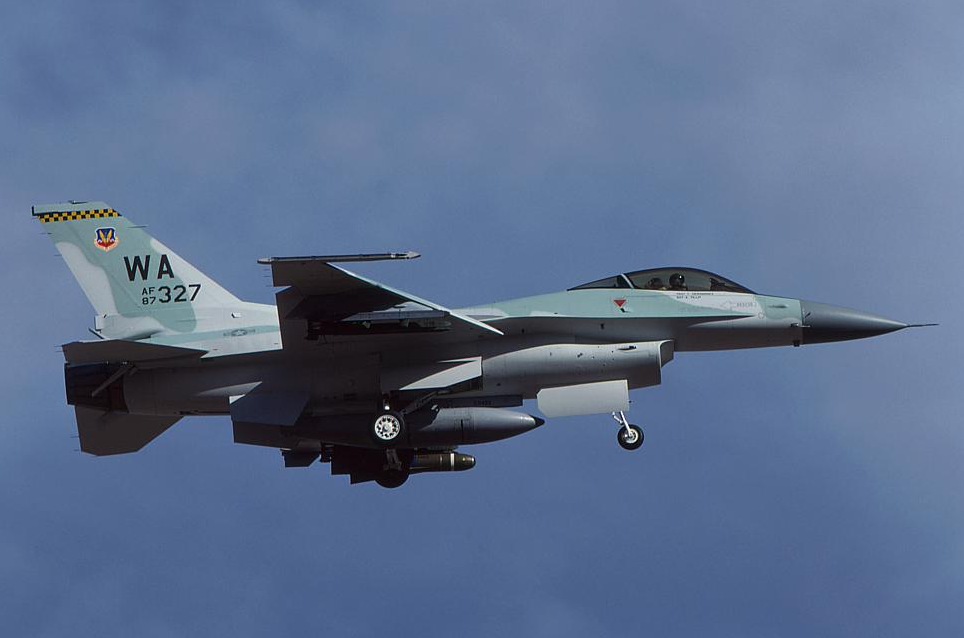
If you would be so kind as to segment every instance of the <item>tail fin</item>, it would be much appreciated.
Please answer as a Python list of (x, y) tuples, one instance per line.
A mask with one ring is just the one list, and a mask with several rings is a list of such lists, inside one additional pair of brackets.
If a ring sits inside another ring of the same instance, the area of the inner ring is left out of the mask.
[(223, 325), (230, 308), (244, 304), (240, 300), (148, 234), (143, 227), (134, 224), (103, 202), (71, 202), (33, 207), (32, 213), (41, 222), (96, 311), (98, 331), (107, 338), (139, 339), (160, 333), (186, 333)]

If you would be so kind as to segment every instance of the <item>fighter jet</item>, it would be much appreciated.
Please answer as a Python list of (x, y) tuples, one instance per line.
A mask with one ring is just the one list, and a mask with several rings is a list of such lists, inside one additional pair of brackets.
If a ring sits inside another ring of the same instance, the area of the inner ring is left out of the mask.
[(512, 410), (532, 398), (545, 418), (609, 413), (617, 423), (618, 445), (632, 451), (643, 445), (644, 432), (627, 419), (631, 390), (661, 384), (662, 368), (681, 352), (801, 345), (857, 339), (902, 330), (907, 324), (851, 309), (790, 298), (758, 294), (725, 277), (690, 267), (655, 268), (613, 275), (557, 292), (455, 310), (350, 272), (341, 263), (417, 258), (415, 252), (262, 258), (277, 288), (276, 306), (242, 301), (104, 202), (73, 201), (32, 208), (96, 311), (92, 339), (63, 344), (67, 404), (74, 406), (81, 450), (97, 456), (137, 452), (185, 416), (230, 415), (235, 442), (280, 449), (285, 467), (307, 467), (319, 460), (354, 483), (374, 481), (385, 487), (398, 487), (414, 473), (462, 471), (475, 467), (475, 457), (456, 451), (460, 446), (493, 442), (524, 433), (545, 424), (542, 417)]

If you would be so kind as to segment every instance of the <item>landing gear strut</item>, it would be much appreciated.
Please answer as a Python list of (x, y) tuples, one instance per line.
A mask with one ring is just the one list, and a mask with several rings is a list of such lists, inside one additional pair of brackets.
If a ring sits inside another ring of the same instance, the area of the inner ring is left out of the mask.
[(617, 434), (617, 439), (619, 444), (623, 449), (630, 450), (636, 450), (643, 444), (644, 438), (643, 431), (638, 426), (629, 423), (623, 411), (612, 412), (613, 419), (619, 424), (620, 428)]

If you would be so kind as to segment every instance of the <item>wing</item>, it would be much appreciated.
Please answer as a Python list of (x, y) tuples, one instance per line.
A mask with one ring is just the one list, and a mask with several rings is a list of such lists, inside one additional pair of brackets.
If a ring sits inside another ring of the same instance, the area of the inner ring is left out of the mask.
[(434, 343), (462, 340), (479, 336), (502, 336), (502, 332), (486, 324), (429, 301), (358, 275), (333, 264), (334, 261), (370, 261), (380, 259), (407, 259), (418, 256), (414, 253), (389, 253), (380, 255), (370, 255), (314, 257), (278, 257), (262, 259), (258, 262), (271, 266), (274, 286), (287, 286), (276, 295), (283, 347), (287, 349), (310, 347), (313, 342), (372, 340), (380, 346), (408, 345), (423, 341)]
[(171, 346), (130, 340), (104, 340), (97, 341), (82, 341), (67, 343), (62, 346), (65, 358), (69, 364), (143, 362), (187, 358), (199, 358), (208, 351), (175, 346)]

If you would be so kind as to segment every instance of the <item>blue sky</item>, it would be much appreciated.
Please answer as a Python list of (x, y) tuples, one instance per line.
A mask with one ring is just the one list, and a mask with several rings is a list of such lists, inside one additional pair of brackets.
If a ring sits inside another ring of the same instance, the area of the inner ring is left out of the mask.
[[(5, 332), (0, 378), (6, 414), (0, 433), (0, 619), (19, 635), (258, 635), (313, 631), (341, 635), (628, 635), (952, 636), (964, 633), (964, 539), (961, 338), (954, 330), (961, 303), (964, 178), (964, 46), (957, 3), (598, 3), (374, 4), (127, 2), (37, 3), (0, 7), (0, 189), (9, 231), (0, 272)], [(633, 420), (646, 426), (647, 444), (634, 455), (618, 449), (608, 416), (560, 419), (515, 440), (471, 448), (479, 466), (467, 474), (416, 477), (398, 491), (349, 484), (318, 467), (285, 471), (274, 451), (233, 445), (228, 419), (186, 420), (138, 455), (100, 459), (77, 453), (71, 409), (64, 405), (59, 344), (85, 336), (93, 311), (29, 213), (29, 205), (74, 198), (105, 199), (242, 298), (271, 302), (273, 293), (256, 258), (271, 255), (418, 249), (420, 261), (367, 266), (364, 273), (447, 306), (459, 306), (559, 289), (616, 272), (666, 264), (692, 264), (722, 273), (756, 290), (846, 305), (907, 321), (940, 321), (942, 326), (867, 341), (800, 348), (681, 355), (664, 370), (663, 386), (634, 392)]]

